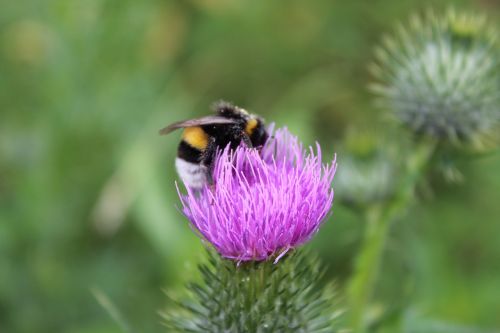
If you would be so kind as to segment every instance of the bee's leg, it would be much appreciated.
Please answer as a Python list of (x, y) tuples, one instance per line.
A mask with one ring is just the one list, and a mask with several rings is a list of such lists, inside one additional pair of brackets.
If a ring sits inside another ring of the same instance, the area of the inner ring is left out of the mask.
[(212, 137), (211, 137), (206, 148), (203, 153), (201, 157), (201, 164), (207, 168), (207, 174), (206, 172), (207, 181), (209, 185), (213, 185), (214, 184), (213, 177), (213, 172), (215, 164), (215, 157), (217, 150), (217, 146), (214, 138)]
[(237, 124), (231, 127), (230, 127), (228, 131), (229, 131), (231, 139), (231, 149), (236, 149), (240, 144), (242, 142), (244, 143), (246, 147), (250, 148), (254, 148), (250, 138), (247, 133), (243, 130), (242, 131), (242, 126), (241, 124)]
[(253, 148), (253, 145), (250, 138), (247, 134), (246, 132), (242, 132), (242, 134), (240, 135), (242, 135), (241, 139), (245, 145), (249, 148)]
[(216, 164), (212, 161), (207, 168), (207, 173), (206, 175), (207, 179), (207, 183), (212, 186), (214, 185), (213, 172), (214, 164)]

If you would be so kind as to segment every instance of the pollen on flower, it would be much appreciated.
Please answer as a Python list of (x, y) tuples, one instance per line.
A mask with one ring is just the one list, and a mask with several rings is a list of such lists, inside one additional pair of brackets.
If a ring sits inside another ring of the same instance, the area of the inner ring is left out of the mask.
[(227, 148), (219, 153), (213, 173), (215, 186), (205, 186), (200, 192), (187, 188), (187, 194), (179, 193), (183, 207), (183, 212), (190, 221), (194, 229), (218, 251), (223, 257), (240, 261), (260, 261), (272, 259), (276, 261), (289, 250), (307, 242), (318, 230), (331, 208), (334, 195), (332, 183), (336, 168), (335, 157), (327, 164), (323, 164), (320, 147), (318, 143), (315, 150), (311, 147), (306, 151), (299, 140), (285, 128), (277, 130), (272, 139), (259, 151), (241, 146), (234, 150)]

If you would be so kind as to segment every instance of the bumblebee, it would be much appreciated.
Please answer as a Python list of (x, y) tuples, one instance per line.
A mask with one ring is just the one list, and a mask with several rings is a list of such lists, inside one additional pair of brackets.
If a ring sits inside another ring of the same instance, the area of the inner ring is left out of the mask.
[(175, 163), (178, 174), (186, 185), (195, 189), (199, 189), (206, 183), (213, 184), (212, 173), (217, 149), (223, 149), (229, 145), (233, 150), (243, 142), (248, 147), (258, 148), (265, 144), (268, 138), (263, 119), (243, 109), (225, 101), (221, 101), (214, 104), (213, 108), (215, 115), (173, 123), (160, 130), (160, 135), (166, 135), (177, 129), (183, 129), (182, 139), (178, 147), (177, 157)]

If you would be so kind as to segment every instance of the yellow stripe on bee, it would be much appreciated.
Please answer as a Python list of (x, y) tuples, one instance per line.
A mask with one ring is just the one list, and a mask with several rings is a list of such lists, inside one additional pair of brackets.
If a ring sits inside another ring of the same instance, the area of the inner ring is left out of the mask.
[(246, 124), (245, 131), (249, 136), (251, 135), (257, 126), (258, 124), (258, 120), (254, 118), (252, 118), (248, 120)]
[(200, 127), (196, 126), (197, 127), (189, 127), (185, 128), (183, 133), (182, 138), (186, 143), (195, 148), (199, 150), (203, 150), (207, 147), (209, 138), (208, 134)]

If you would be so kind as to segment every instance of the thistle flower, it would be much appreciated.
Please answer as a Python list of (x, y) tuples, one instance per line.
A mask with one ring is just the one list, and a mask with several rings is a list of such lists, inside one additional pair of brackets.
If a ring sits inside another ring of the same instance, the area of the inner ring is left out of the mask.
[(278, 129), (274, 135), (260, 151), (242, 146), (233, 151), (227, 148), (220, 153), (213, 171), (214, 186), (206, 186), (198, 192), (187, 188), (187, 196), (179, 193), (183, 207), (183, 212), (197, 232), (215, 248), (223, 257), (240, 261), (261, 261), (273, 258), (277, 261), (288, 251), (308, 241), (317, 231), (331, 208), (334, 194), (331, 186), (336, 168), (335, 158), (329, 165), (323, 165), (320, 146), (316, 144), (316, 152), (310, 147), (307, 152), (296, 137), (289, 133), (287, 129)]
[(397, 119), (418, 134), (424, 134), (454, 144), (471, 143), (477, 146), (483, 143), (482, 139), (494, 133), (500, 119), (500, 68), (499, 55), (494, 35), (489, 29), (484, 18), (449, 11), (445, 16), (437, 17), (430, 12), (424, 19), (413, 17), (406, 28), (401, 25), (394, 36), (385, 38), (383, 46), (376, 51), (377, 61), (371, 70), (380, 83), (373, 85), (373, 90), (382, 97), (383, 104), (392, 109)]

